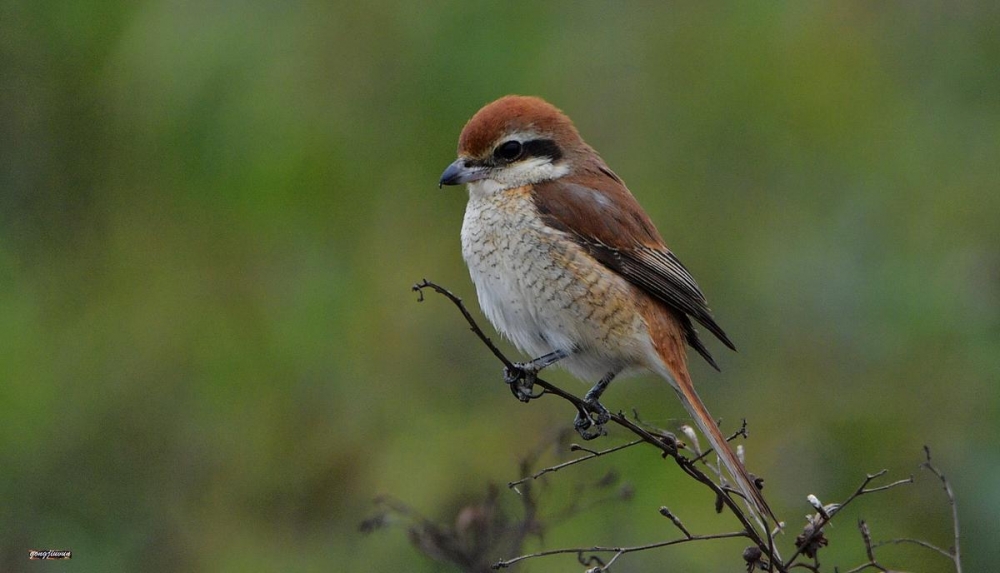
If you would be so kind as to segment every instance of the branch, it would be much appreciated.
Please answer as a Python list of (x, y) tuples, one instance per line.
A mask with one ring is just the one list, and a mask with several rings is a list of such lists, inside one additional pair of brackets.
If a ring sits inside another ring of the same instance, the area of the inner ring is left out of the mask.
[(486, 336), (468, 311), (461, 299), (446, 289), (430, 281), (424, 279), (419, 283), (415, 284), (411, 289), (419, 294), (418, 302), (423, 302), (423, 288), (430, 288), (452, 301), (461, 312), (475, 334), (506, 367), (511, 368), (515, 365), (497, 348), (490, 338)]
[(903, 572), (889, 569), (880, 564), (876, 559), (874, 553), (874, 549), (879, 544), (872, 544), (871, 535), (867, 523), (863, 520), (859, 520), (858, 527), (861, 533), (866, 550), (866, 554), (869, 561), (850, 570), (844, 573), (857, 573), (871, 567), (876, 569), (885, 573), (905, 573)]
[(873, 567), (884, 572), (888, 571), (885, 567), (881, 566), (877, 561), (875, 557), (871, 539), (870, 531), (865, 520), (858, 520), (858, 527), (863, 539), (866, 550), (866, 554), (868, 558), (868, 562), (851, 569), (845, 573), (856, 573), (869, 567)]
[(913, 538), (896, 538), (875, 543), (872, 547), (877, 548), (886, 545), (909, 544), (913, 544), (932, 550), (949, 558), (953, 558), (953, 555), (948, 551), (925, 541)]
[(919, 467), (928, 470), (936, 476), (941, 482), (948, 498), (952, 516), (954, 535), (954, 545), (949, 551), (923, 540), (912, 538), (896, 538), (874, 544), (873, 548), (891, 544), (913, 544), (934, 551), (952, 560), (957, 573), (962, 573), (959, 539), (960, 533), (957, 506), (952, 488), (945, 476), (932, 463), (929, 447), (924, 445), (925, 461)]
[[(626, 429), (634, 434), (641, 440), (652, 445), (661, 451), (664, 457), (671, 457), (684, 472), (713, 491), (717, 499), (733, 513), (745, 530), (745, 535), (768, 557), (770, 562), (780, 567), (771, 533), (766, 527), (762, 538), (750, 520), (729, 493), (739, 494), (717, 484), (700, 470), (693, 462), (678, 453), (676, 441), (670, 437), (656, 436), (638, 425), (619, 412), (611, 414), (610, 421)], [(514, 365), (483, 332), (471, 315), (460, 298), (441, 286), (425, 279), (413, 286), (413, 290), (419, 294), (418, 302), (424, 300), (423, 289), (429, 288), (449, 299), (460, 311), (473, 332), (506, 367), (510, 368)], [(577, 410), (585, 415), (589, 412), (597, 413), (596, 409), (586, 401), (540, 378), (536, 378), (534, 384), (544, 389), (541, 395), (550, 394), (555, 395), (571, 403)]]
[[(730, 442), (741, 435), (745, 440), (748, 436), (747, 427), (747, 420), (744, 418), (740, 429), (735, 432), (725, 440)], [(693, 459), (691, 461), (695, 463), (703, 459), (715, 450), (710, 447)]]
[(669, 519), (685, 536), (689, 538), (693, 537), (689, 531), (683, 524), (678, 517), (671, 512), (665, 505), (659, 509), (660, 514)]
[(954, 536), (954, 542), (950, 552), (943, 552), (953, 560), (956, 569), (956, 573), (962, 573), (960, 545), (960, 530), (957, 506), (952, 488), (950, 484), (943, 473), (938, 470), (932, 463), (931, 455), (929, 447), (925, 445), (924, 448), (926, 460), (920, 467), (926, 469), (934, 474), (941, 482), (947, 496), (951, 510), (952, 516)]
[(616, 554), (605, 564), (591, 570), (595, 573), (607, 571), (613, 562), (624, 554), (680, 544), (688, 542), (741, 537), (748, 537), (746, 532), (740, 531), (719, 534), (692, 536), (666, 541), (628, 547), (618, 547), (596, 546), (580, 548), (566, 548), (536, 552), (520, 556), (507, 560), (502, 560), (492, 565), (493, 569), (499, 569), (506, 568), (518, 562), (529, 559), (560, 554), (575, 554), (582, 555), (586, 553), (612, 553)]
[(588, 455), (546, 468), (538, 471), (529, 476), (524, 477), (516, 481), (508, 482), (508, 487), (517, 491), (517, 486), (522, 484), (530, 480), (534, 480), (548, 473), (552, 473), (573, 465), (604, 455), (625, 449), (644, 442), (638, 439), (631, 442), (601, 451), (593, 451), (576, 444), (571, 444), (571, 451), (581, 450), (589, 452)]
[[(592, 450), (573, 444), (572, 451), (583, 451), (588, 454), (529, 474), (527, 469), (522, 470), (523, 478), (508, 483), (508, 487), (521, 493), (517, 486), (526, 485), (546, 474), (646, 442), (658, 449), (664, 458), (669, 457), (688, 475), (711, 490), (716, 498), (718, 512), (727, 507), (743, 527), (742, 531), (709, 535), (692, 535), (680, 521), (664, 506), (660, 511), (684, 534), (683, 538), (630, 547), (595, 546), (587, 548), (570, 548), (550, 550), (523, 555), (494, 563), (493, 569), (505, 568), (523, 560), (551, 555), (576, 553), (583, 565), (598, 564), (587, 573), (601, 573), (607, 571), (619, 558), (628, 553), (698, 541), (739, 537), (748, 538), (753, 544), (743, 552), (749, 571), (759, 568), (780, 573), (785, 573), (796, 567), (819, 573), (820, 567), (815, 552), (827, 542), (822, 532), (836, 513), (861, 496), (885, 491), (914, 482), (912, 477), (873, 487), (871, 483), (885, 475), (887, 470), (867, 475), (857, 489), (840, 504), (823, 505), (812, 495), (809, 500), (818, 513), (809, 517), (806, 528), (796, 540), (796, 551), (784, 562), (777, 553), (774, 537), (785, 525), (781, 522), (773, 532), (763, 522), (764, 531), (760, 533), (740, 505), (741, 493), (728, 487), (720, 474), (718, 484), (697, 466), (700, 461), (712, 471), (712, 465), (703, 460), (712, 450), (697, 451), (691, 460), (680, 453), (678, 440), (671, 434), (654, 428), (646, 428), (636, 412), (633, 421), (620, 412), (610, 415), (610, 422), (627, 430), (638, 438), (627, 443), (603, 450)], [(956, 573), (961, 573), (958, 514), (953, 491), (945, 476), (931, 464), (930, 450), (925, 447), (926, 461), (920, 466), (936, 475), (942, 483), (951, 505), (954, 530), (954, 545), (949, 551), (918, 539), (900, 538), (873, 545), (867, 524), (863, 520), (858, 523), (869, 561), (847, 572), (854, 573), (870, 568), (888, 572), (875, 558), (874, 549), (885, 544), (915, 544), (950, 557), (955, 564)], [(412, 287), (419, 295), (418, 301), (424, 301), (423, 289), (429, 288), (450, 300), (462, 314), (471, 330), (501, 363), (508, 369), (516, 367), (480, 328), (460, 298), (441, 286), (425, 279)], [(543, 390), (536, 397), (551, 394), (569, 402), (583, 416), (598, 412), (590, 403), (536, 376), (533, 384)], [(595, 554), (584, 560), (585, 553), (614, 553), (605, 563)], [(732, 440), (739, 436), (747, 437), (745, 419), (742, 427), (727, 440)], [(796, 561), (803, 556), (814, 558), (812, 563)], [(693, 446), (697, 447), (696, 437)]]
[(867, 486), (873, 481), (885, 475), (889, 471), (884, 469), (874, 474), (868, 474), (856, 490), (842, 503), (826, 511), (820, 511), (819, 517), (813, 525), (809, 533), (796, 540), (797, 550), (784, 564), (784, 568), (790, 568), (798, 556), (802, 555), (813, 543), (821, 538), (823, 529), (833, 517), (832, 516), (847, 506), (856, 499), (864, 495), (892, 489), (901, 485), (913, 483), (913, 477), (896, 481), (886, 485), (871, 488)]

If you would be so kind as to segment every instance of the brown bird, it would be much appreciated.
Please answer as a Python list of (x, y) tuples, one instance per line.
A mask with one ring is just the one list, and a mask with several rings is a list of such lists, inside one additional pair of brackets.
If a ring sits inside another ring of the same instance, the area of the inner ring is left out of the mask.
[(667, 379), (742, 491), (759, 513), (775, 517), (743, 465), (731, 449), (692, 384), (687, 365), (685, 343), (717, 369), (717, 364), (697, 335), (692, 318), (730, 348), (736, 348), (711, 315), (706, 300), (690, 273), (666, 246), (655, 226), (622, 181), (581, 137), (568, 116), (540, 98), (509, 95), (486, 105), (467, 122), (458, 141), (458, 158), (441, 174), (440, 185), (468, 184), (469, 198), (461, 233), (462, 249), (485, 316), (521, 351), (537, 358), (504, 373), (516, 396), (525, 401), (531, 397), (531, 384), (537, 371), (557, 362), (578, 378), (597, 382), (584, 398), (596, 413), (576, 416), (575, 427), (586, 440), (598, 436), (610, 415), (598, 400), (615, 376), (651, 371)]

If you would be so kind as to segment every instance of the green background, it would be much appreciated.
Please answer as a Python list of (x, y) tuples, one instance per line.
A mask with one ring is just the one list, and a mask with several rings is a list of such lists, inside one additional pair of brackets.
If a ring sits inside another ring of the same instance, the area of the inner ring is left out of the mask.
[[(464, 123), (480, 106), (506, 93), (540, 94), (566, 111), (644, 205), (670, 245), (696, 276), (739, 354), (710, 342), (724, 372), (693, 366), (702, 397), (727, 428), (750, 419), (749, 465), (767, 478), (768, 499), (796, 535), (811, 492), (827, 503), (847, 496), (867, 472), (888, 468), (894, 479), (917, 473), (917, 485), (864, 499), (832, 529), (822, 562), (846, 569), (865, 560), (854, 517), (868, 517), (876, 539), (912, 535), (948, 547), (951, 521), (939, 485), (917, 468), (927, 443), (958, 493), (967, 571), (988, 571), (1000, 560), (1000, 27), (1000, 8), (992, 2), (502, 3), (442, 2), (73, 2), (0, 2), (0, 570), (38, 570), (27, 549), (71, 549), (73, 561), (47, 566), (62, 571), (437, 571), (443, 568), (411, 549), (401, 528), (360, 535), (376, 494), (392, 494), (428, 516), (450, 522), (460, 506), (517, 476), (517, 460), (572, 420), (572, 410), (555, 398), (520, 405), (500, 382), (499, 367), (440, 296), (418, 305), (409, 286), (427, 276), (455, 290), (481, 316), (458, 249), (465, 190), (436, 186)], [(728, 531), (734, 522), (711, 511), (712, 498), (649, 450), (635, 449), (551, 477), (546, 494), (561, 500), (578, 484), (615, 467), (637, 490), (630, 502), (598, 505), (550, 528), (526, 548), (644, 543), (676, 535), (655, 509), (667, 504), (697, 533)], [(738, 571), (743, 543), (736, 540), (674, 548), (623, 557), (618, 570)], [(648, 376), (614, 384), (604, 403), (615, 410), (640, 405), (643, 418), (671, 429), (685, 422), (683, 411), (663, 381)], [(946, 559), (918, 548), (889, 546), (878, 553), (886, 566), (932, 572), (953, 570)], [(567, 555), (528, 565), (530, 571), (582, 571)], [(548, 378), (582, 394), (586, 387), (560, 372)], [(626, 438), (616, 429), (600, 446)]]

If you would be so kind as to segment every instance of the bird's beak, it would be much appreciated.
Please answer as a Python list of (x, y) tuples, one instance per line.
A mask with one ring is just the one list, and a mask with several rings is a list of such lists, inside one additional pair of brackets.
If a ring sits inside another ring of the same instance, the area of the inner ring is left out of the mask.
[(479, 180), (487, 177), (487, 171), (485, 167), (481, 166), (469, 165), (466, 159), (460, 158), (448, 166), (442, 174), (439, 181), (439, 188), (445, 185), (457, 185)]

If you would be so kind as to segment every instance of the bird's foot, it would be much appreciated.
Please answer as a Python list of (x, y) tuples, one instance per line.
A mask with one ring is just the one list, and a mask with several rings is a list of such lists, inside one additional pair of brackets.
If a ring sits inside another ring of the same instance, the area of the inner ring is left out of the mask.
[(540, 397), (541, 393), (537, 394), (533, 393), (534, 384), (537, 378), (538, 369), (530, 364), (520, 363), (515, 363), (510, 367), (504, 367), (504, 380), (509, 386), (514, 396), (520, 401), (526, 403), (532, 399)]
[[(611, 414), (600, 402), (593, 398), (589, 398), (585, 400), (589, 408), (580, 408), (574, 421), (574, 427), (583, 440), (591, 440), (600, 436), (607, 435), (604, 426), (611, 418)], [(590, 431), (590, 427), (596, 427), (595, 431)]]

